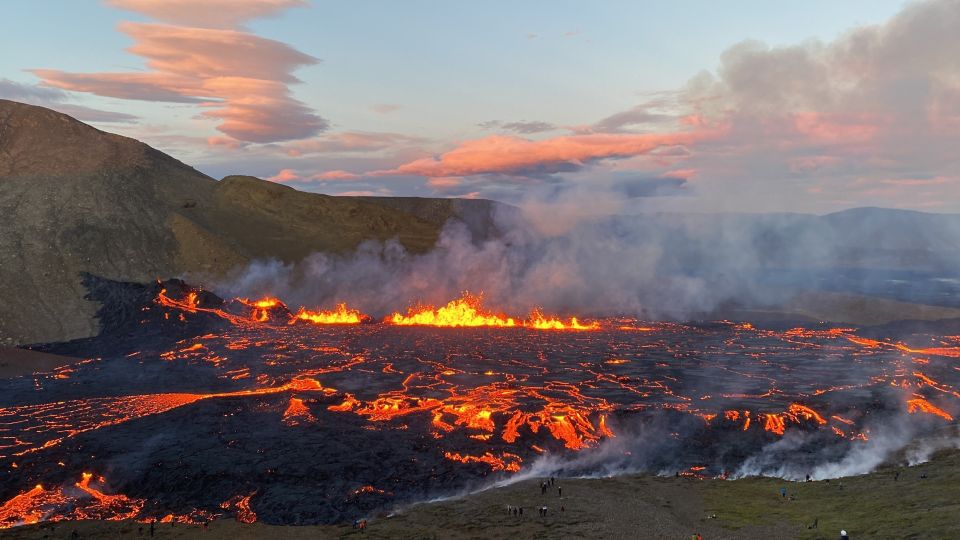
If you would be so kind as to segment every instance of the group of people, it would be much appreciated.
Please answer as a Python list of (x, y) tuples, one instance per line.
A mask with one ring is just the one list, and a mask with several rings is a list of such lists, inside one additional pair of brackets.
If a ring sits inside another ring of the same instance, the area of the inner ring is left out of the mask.
[[(548, 489), (549, 488), (555, 485), (555, 477), (550, 477), (549, 479), (541, 482), (540, 486), (542, 495), (545, 495)], [(562, 489), (561, 487), (557, 490)]]
[[(540, 482), (541, 495), (547, 495), (547, 490), (556, 485), (556, 478), (552, 477)], [(523, 507), (520, 506), (506, 505), (506, 509), (509, 515), (521, 517), (523, 516)], [(548, 514), (549, 508), (546, 506), (541, 506), (537, 508), (539, 517), (546, 517)], [(562, 497), (562, 488), (558, 486), (557, 488), (558, 496)], [(562, 506), (561, 506), (561, 512), (566, 509)]]
[[(509, 515), (521, 517), (523, 516), (523, 507), (519, 506), (507, 505), (506, 508)], [(540, 516), (545, 518), (548, 514), (549, 506), (541, 506), (537, 508), (539, 517)], [(561, 512), (565, 510), (563, 506), (561, 506)]]

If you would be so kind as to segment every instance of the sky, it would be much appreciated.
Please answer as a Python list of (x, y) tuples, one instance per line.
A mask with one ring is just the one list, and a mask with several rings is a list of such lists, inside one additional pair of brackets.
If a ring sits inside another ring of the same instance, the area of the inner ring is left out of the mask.
[(215, 177), (246, 173), (308, 191), (333, 194), (490, 198), (517, 204), (562, 204), (598, 212), (664, 211), (831, 212), (864, 205), (942, 212), (960, 212), (960, 1), (817, 0), (791, 3), (755, 0), (662, 2), (543, 0), (478, 2), (363, 0), (337, 2), (294, 0), (4, 0), (7, 24), (0, 38), (0, 65), (0, 97), (52, 107), (107, 131), (140, 139)]

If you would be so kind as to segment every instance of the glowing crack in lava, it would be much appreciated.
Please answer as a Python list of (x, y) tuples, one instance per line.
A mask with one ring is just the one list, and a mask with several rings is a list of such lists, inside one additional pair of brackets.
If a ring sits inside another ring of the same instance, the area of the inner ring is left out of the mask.
[[(467, 332), (421, 325), (288, 323), (294, 316), (280, 300), (270, 306), (223, 300), (183, 287), (162, 289), (148, 305), (138, 306), (136, 325), (118, 342), (96, 337), (88, 346), (90, 359), (65, 370), (0, 381), (0, 527), (45, 520), (99, 518), (198, 522), (217, 516), (279, 524), (344, 522), (400, 504), (456, 492), (487, 477), (504, 478), (541, 460), (561, 464), (569, 474), (632, 470), (703, 477), (734, 475), (750, 456), (771, 454), (779, 440), (797, 435), (778, 462), (756, 473), (780, 471), (785, 463), (795, 465), (800, 476), (877, 437), (871, 428), (898, 418), (922, 433), (953, 423), (960, 408), (960, 372), (955, 365), (960, 336), (899, 333), (896, 341), (848, 328), (813, 327), (772, 330), (732, 323), (677, 324), (616, 318), (589, 325), (571, 320), (564, 325), (592, 327), (590, 332), (545, 332), (528, 321), (484, 311), (477, 297), (453, 302), (452, 314), (431, 309), (432, 320), (493, 319), (513, 326), (479, 326)], [(109, 471), (110, 484), (97, 475), (87, 471)]]

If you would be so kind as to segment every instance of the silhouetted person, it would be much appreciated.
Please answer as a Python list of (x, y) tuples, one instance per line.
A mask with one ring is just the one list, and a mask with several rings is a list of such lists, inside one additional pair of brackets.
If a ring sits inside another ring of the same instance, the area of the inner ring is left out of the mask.
[(150, 522), (149, 534), (151, 538), (152, 537), (153, 537), (155, 533), (155, 525), (156, 521), (154, 518), (154, 520)]
[(562, 487), (558, 487), (558, 496), (561, 497), (562, 497)]

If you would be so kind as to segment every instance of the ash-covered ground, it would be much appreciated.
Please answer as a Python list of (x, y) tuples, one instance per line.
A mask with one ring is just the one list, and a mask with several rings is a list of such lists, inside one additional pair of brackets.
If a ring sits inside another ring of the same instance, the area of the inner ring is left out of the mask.
[(654, 323), (625, 318), (605, 318), (597, 331), (548, 331), (519, 328), (452, 328), (400, 327), (387, 324), (319, 325), (292, 320), (283, 304), (251, 314), (249, 302), (225, 301), (176, 281), (146, 286), (88, 280), (91, 296), (103, 302), (101, 337), (38, 348), (88, 359), (44, 374), (0, 381), (0, 527), (35, 521), (95, 517), (201, 521), (223, 514), (275, 524), (335, 523), (356, 519), (411, 502), (449, 495), (528, 475), (598, 475), (632, 471), (702, 476), (777, 475), (796, 478), (865, 472), (917, 438), (952, 425), (960, 405), (960, 332), (954, 323), (900, 325), (859, 330), (832, 326), (757, 328), (745, 323)]

